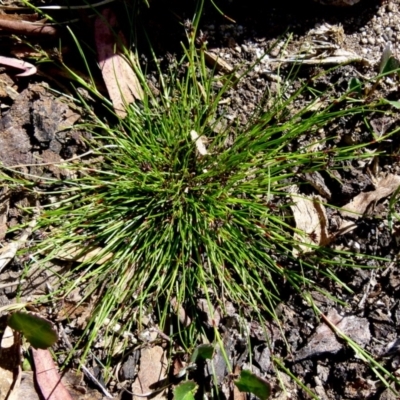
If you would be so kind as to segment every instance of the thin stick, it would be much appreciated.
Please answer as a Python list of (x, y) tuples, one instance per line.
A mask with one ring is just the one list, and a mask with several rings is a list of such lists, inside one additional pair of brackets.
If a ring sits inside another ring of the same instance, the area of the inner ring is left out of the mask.
[[(91, 154), (95, 151), (93, 150), (89, 150), (89, 151), (80, 155), (76, 155), (68, 159), (55, 162), (44, 163), (28, 164), (22, 164), (10, 166), (6, 166), (7, 169), (36, 166), (46, 166), (50, 165), (61, 164), (67, 162), (73, 161)], [(118, 147), (117, 145), (107, 145), (102, 148), (113, 148)]]
[[(106, 397), (109, 398), (113, 398), (113, 397), (107, 390), (97, 379), (85, 366), (81, 365), (80, 366), (84, 374), (98, 386)], [(73, 348), (63, 328), (60, 323), (59, 330), (61, 335), (66, 345), (69, 350), (73, 350)]]

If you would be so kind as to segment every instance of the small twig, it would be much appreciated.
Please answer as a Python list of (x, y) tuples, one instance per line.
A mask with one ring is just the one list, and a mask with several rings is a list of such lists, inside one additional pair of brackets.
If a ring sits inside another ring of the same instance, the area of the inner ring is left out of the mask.
[(364, 304), (370, 292), (371, 286), (371, 282), (375, 277), (376, 272), (373, 270), (372, 269), (370, 278), (367, 284), (367, 286), (364, 292), (364, 294), (358, 305), (358, 308), (361, 309), (364, 307)]
[(158, 328), (159, 327), (153, 326), (155, 327), (152, 327), (148, 330), (155, 332), (162, 338), (169, 342), (172, 342), (172, 339)]
[[(28, 164), (22, 164), (10, 166), (6, 166), (7, 169), (20, 168), (24, 167), (39, 166), (45, 166), (59, 164), (64, 164), (62, 163), (73, 161), (91, 154), (94, 153), (94, 150), (89, 150), (88, 152), (78, 155), (76, 155), (68, 159), (55, 162), (44, 163)], [(116, 145), (107, 145), (102, 147), (103, 148), (112, 148), (119, 147)]]
[[(86, 377), (90, 379), (92, 382), (96, 384), (107, 398), (113, 398), (113, 397), (107, 390), (98, 380), (85, 366), (81, 365), (80, 366)], [(59, 330), (59, 331), (66, 345), (69, 350), (73, 350), (73, 348), (61, 324), (60, 323)]]
[(61, 164), (67, 162), (73, 161), (77, 159), (81, 158), (93, 153), (93, 150), (89, 150), (89, 151), (80, 155), (76, 155), (68, 159), (55, 162), (42, 163), (32, 164), (22, 164), (10, 166), (8, 166), (6, 167), (10, 169), (17, 168), (27, 167), (38, 166), (46, 166), (50, 165)]
[(97, 379), (85, 366), (81, 365), (81, 368), (84, 373), (92, 382), (96, 384), (107, 398), (113, 398), (113, 397), (107, 390)]
[(0, 284), (0, 289), (9, 288), (7, 287), (17, 286), (21, 284), (26, 282), (26, 280), (22, 279), (24, 280), (19, 281), (6, 283), (2, 284)]

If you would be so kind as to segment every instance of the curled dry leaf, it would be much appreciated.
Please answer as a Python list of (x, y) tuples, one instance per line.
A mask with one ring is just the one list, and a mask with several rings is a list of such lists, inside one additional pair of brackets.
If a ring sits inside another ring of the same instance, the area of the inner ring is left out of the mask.
[(341, 214), (344, 218), (338, 232), (342, 235), (355, 229), (357, 225), (353, 222), (365, 214), (368, 209), (382, 199), (391, 195), (394, 191), (398, 189), (400, 185), (400, 176), (391, 174), (389, 174), (378, 182), (375, 191), (363, 192), (354, 197), (351, 201), (342, 207)]
[(375, 203), (380, 200), (391, 195), (400, 185), (400, 176), (391, 174), (389, 174), (378, 182), (375, 191), (363, 192), (356, 196), (347, 204), (342, 207), (341, 213), (343, 217), (349, 217), (354, 219), (358, 219), (365, 213), (372, 203)]

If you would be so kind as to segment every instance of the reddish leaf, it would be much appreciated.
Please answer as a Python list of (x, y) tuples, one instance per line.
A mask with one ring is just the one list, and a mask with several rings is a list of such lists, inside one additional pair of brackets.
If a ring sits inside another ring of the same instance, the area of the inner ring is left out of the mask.
[(72, 397), (63, 385), (50, 353), (48, 350), (37, 349), (31, 349), (35, 366), (35, 378), (42, 395), (45, 400), (72, 400)]
[(118, 42), (125, 45), (125, 39), (120, 31), (116, 37), (117, 21), (115, 14), (109, 9), (104, 9), (101, 16), (97, 17), (95, 23), (95, 40), (97, 49), (98, 59), (104, 81), (113, 104), (115, 112), (122, 118), (126, 116), (125, 105), (132, 103), (136, 99), (143, 100), (143, 91), (136, 75), (132, 68), (123, 56), (118, 53)]

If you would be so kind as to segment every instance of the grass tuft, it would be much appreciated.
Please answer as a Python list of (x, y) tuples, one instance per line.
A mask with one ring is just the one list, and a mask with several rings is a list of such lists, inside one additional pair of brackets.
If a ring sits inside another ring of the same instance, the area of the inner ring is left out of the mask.
[[(160, 95), (156, 96), (147, 85), (144, 74), (136, 68), (145, 92), (145, 101), (127, 106), (127, 117), (112, 124), (92, 112), (92, 121), (82, 127), (91, 132), (94, 139), (89, 143), (92, 153), (88, 160), (71, 163), (66, 167), (74, 177), (50, 186), (44, 196), (58, 195), (58, 200), (45, 207), (37, 225), (47, 238), (38, 243), (35, 257), (46, 261), (64, 255), (79, 261), (74, 269), (62, 277), (58, 295), (65, 295), (78, 287), (82, 290), (84, 300), (90, 299), (95, 305), (91, 321), (85, 332), (83, 359), (101, 331), (106, 329), (115, 342), (120, 341), (119, 333), (141, 327), (143, 315), (156, 312), (160, 329), (164, 329), (168, 317), (180, 304), (196, 321), (196, 302), (199, 297), (206, 298), (210, 304), (223, 310), (229, 300), (246, 315), (263, 319), (275, 316), (275, 308), (281, 297), (281, 286), (288, 281), (299, 292), (315, 285), (309, 271), (316, 271), (333, 279), (337, 268), (356, 265), (353, 255), (310, 244), (313, 252), (302, 254), (305, 243), (299, 239), (303, 233), (295, 228), (290, 207), (292, 200), (290, 188), (299, 183), (299, 174), (342, 167), (344, 162), (365, 156), (360, 145), (340, 147), (334, 144), (333, 137), (325, 139), (327, 151), (312, 150), (321, 139), (319, 131), (338, 119), (368, 112), (374, 105), (357, 105), (350, 107), (343, 105), (346, 95), (336, 99), (333, 93), (319, 93), (309, 90), (313, 80), (288, 96), (284, 87), (275, 94), (266, 94), (264, 101), (244, 126), (238, 124), (219, 129), (224, 113), (223, 99), (238, 85), (234, 76), (222, 79), (206, 66), (204, 52), (197, 50), (191, 41), (183, 59), (167, 74), (160, 73)], [(296, 107), (299, 98), (309, 98), (306, 106)], [(305, 137), (315, 138), (302, 147), (297, 144)], [(116, 324), (123, 324), (123, 328), (116, 333)]]

